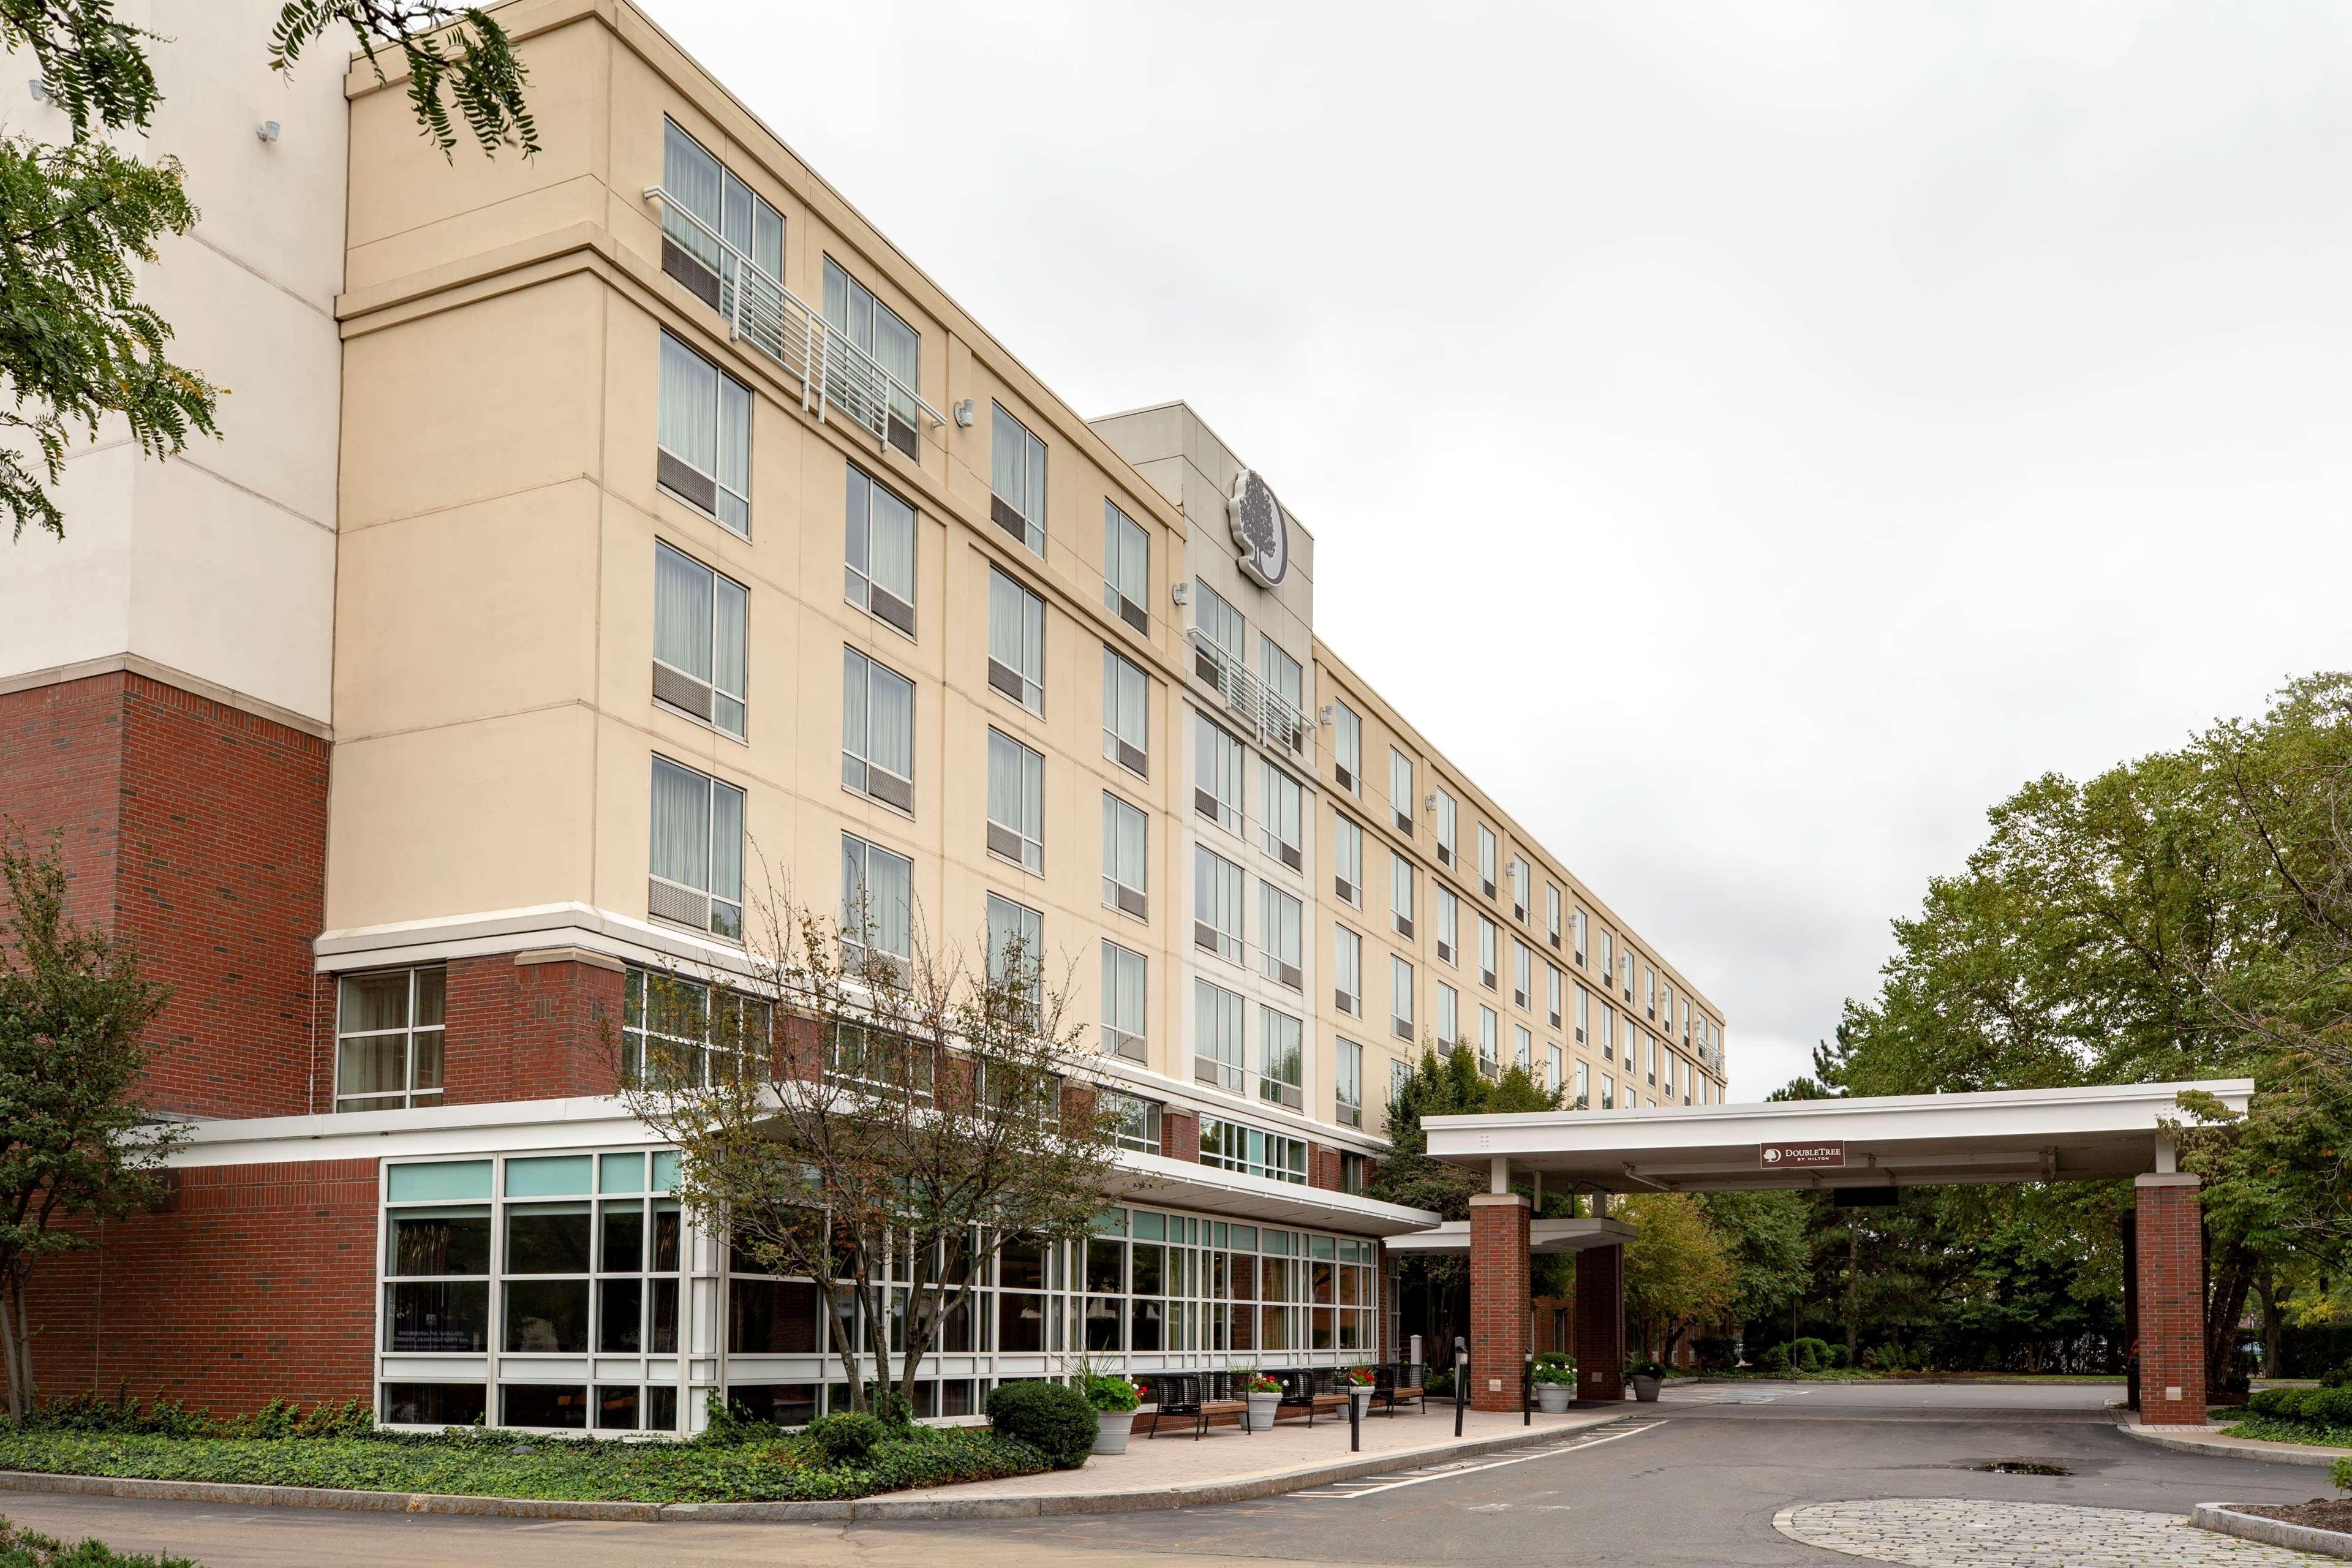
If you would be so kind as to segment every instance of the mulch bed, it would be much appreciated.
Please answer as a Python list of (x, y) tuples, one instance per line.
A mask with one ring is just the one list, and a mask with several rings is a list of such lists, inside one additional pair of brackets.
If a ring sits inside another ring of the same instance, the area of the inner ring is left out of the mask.
[(2275, 1505), (2229, 1504), (2233, 1510), (2310, 1528), (2352, 1533), (2352, 1499), (2315, 1499), (2304, 1504)]

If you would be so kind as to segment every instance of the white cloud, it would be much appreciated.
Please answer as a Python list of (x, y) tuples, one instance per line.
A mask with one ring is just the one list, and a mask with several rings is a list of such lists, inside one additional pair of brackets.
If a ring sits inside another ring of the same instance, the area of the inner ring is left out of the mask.
[(2352, 14), (2315, 7), (1751, 6), (1041, 5), (748, 8), (720, 0), (650, 0), (656, 17), (1066, 398), (1089, 414), (1183, 395), (1275, 481), (1318, 534), (1322, 633), (1729, 1011), (1736, 1095), (1759, 1096), (1794, 1073), (1887, 952), (1886, 923), (1979, 838), (1984, 806), (2039, 771), (2089, 771), (2256, 705), (2287, 674), (2347, 662), (2333, 606), (2351, 560), (2351, 216), (2339, 196), (2352, 129)]

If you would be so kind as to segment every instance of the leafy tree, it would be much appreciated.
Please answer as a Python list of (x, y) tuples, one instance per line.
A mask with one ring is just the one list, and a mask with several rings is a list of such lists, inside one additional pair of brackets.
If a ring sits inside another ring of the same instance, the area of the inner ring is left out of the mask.
[[(160, 36), (116, 18), (113, 0), (0, 0), (0, 45), (32, 55), (46, 94), (68, 114), (72, 137), (61, 147), (20, 135), (0, 137), (0, 385), (9, 394), (0, 409), (0, 499), (14, 541), (29, 522), (62, 538), (66, 521), (53, 496), (71, 442), (96, 438), (103, 419), (119, 416), (140, 450), (153, 458), (175, 456), (195, 437), (217, 437), (217, 388), (199, 371), (167, 358), (172, 328), (138, 297), (134, 264), (153, 263), (162, 237), (184, 234), (198, 220), (176, 159), (143, 163), (105, 142), (108, 133), (145, 131), (163, 95), (148, 56)], [(397, 48), (409, 76), (409, 99), (424, 132), (447, 155), (457, 144), (458, 119), (487, 153), (515, 145), (528, 157), (540, 144), (522, 94), (527, 72), (500, 24), (485, 9), (429, 0), (287, 0), (268, 40), (272, 66), (289, 69), (308, 46), (347, 31), (381, 71), (380, 50)]]
[[(632, 1111), (681, 1152), (680, 1204), (710, 1234), (729, 1237), (745, 1269), (844, 1282), (890, 1405), (910, 1410), (919, 1371), (955, 1314), (972, 1310), (972, 1289), (992, 1250), (1056, 1246), (1089, 1236), (1116, 1153), (1118, 1117), (1084, 1028), (1067, 1021), (1067, 987), (1045, 985), (1037, 959), (1016, 940), (976, 964), (917, 931), (908, 965), (845, 935), (835, 923), (773, 897), (755, 908), (747, 975), (648, 976), (643, 1059), (622, 1058), (624, 1098)], [(868, 1397), (847, 1321), (830, 1309), (819, 1312), (858, 1410)]]
[(1622, 1198), (1612, 1208), (1637, 1229), (1637, 1235), (1623, 1247), (1623, 1286), (1627, 1318), (1636, 1328), (1636, 1343), (1655, 1348), (1660, 1360), (1669, 1360), (1677, 1342), (1694, 1326), (1711, 1326), (1725, 1317), (1739, 1296), (1738, 1270), (1731, 1252), (1699, 1198), (1685, 1194), (1646, 1193)]
[(1733, 1292), (1728, 1310), (1741, 1321), (1777, 1317), (1801, 1299), (1811, 1280), (1811, 1204), (1804, 1194), (1769, 1191), (1714, 1193), (1702, 1195), (1701, 1203), (1733, 1265)]
[(68, 1228), (63, 1221), (99, 1222), (152, 1206), (164, 1193), (162, 1157), (182, 1136), (177, 1126), (152, 1120), (140, 1095), (149, 1055), (144, 1032), (170, 994), (141, 974), (134, 944), (77, 923), (66, 915), (67, 879), (56, 846), (38, 853), (10, 827), (0, 840), (0, 883), (5, 883), (5, 909), (0, 911), (0, 1375), (5, 1375), (11, 1417), (21, 1419), (35, 1394), (26, 1286), (40, 1259), (95, 1245), (86, 1228)]

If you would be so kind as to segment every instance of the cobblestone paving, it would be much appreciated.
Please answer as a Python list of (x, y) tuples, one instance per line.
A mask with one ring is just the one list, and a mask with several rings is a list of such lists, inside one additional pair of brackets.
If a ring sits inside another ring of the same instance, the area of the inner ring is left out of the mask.
[(1862, 1559), (1915, 1568), (2340, 1568), (2340, 1560), (2286, 1550), (2201, 1530), (2176, 1515), (2085, 1507), (1942, 1499), (1858, 1500), (1811, 1505), (1782, 1510), (1773, 1521), (1778, 1531), (1798, 1542)]

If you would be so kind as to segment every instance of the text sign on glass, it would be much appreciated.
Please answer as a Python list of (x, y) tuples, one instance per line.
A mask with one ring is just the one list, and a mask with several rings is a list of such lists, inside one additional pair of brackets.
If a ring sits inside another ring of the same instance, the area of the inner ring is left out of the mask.
[(1842, 1168), (1846, 1164), (1845, 1147), (1843, 1142), (1763, 1144), (1759, 1146), (1760, 1167), (1767, 1170)]

